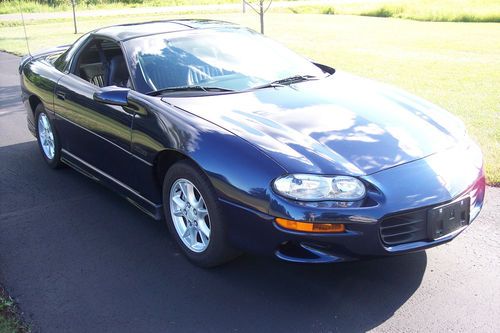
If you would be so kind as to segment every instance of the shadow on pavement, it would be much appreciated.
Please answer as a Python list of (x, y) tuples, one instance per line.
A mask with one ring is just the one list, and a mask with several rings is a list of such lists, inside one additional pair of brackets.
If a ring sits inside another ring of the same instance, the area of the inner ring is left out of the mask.
[(45, 166), (35, 141), (0, 148), (0, 277), (36, 330), (48, 332), (68, 331), (75, 332), (163, 332), (167, 331), (244, 332), (364, 331), (376, 327), (388, 319), (407, 301), (420, 285), (427, 263), (426, 253), (343, 264), (314, 266), (282, 263), (269, 258), (245, 256), (223, 267), (207, 270), (194, 267), (183, 257), (168, 236), (165, 226), (150, 219), (117, 195), (70, 169), (52, 170)]

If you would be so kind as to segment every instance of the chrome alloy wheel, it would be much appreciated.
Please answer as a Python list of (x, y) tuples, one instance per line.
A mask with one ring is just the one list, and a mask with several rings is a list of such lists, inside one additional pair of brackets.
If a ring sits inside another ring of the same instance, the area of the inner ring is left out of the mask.
[(54, 136), (51, 125), (45, 113), (40, 113), (38, 120), (38, 130), (40, 142), (44, 153), (48, 160), (52, 160), (55, 155), (55, 147)]
[(195, 186), (189, 180), (181, 178), (175, 181), (170, 190), (170, 209), (171, 217), (178, 235), (184, 244), (191, 250), (198, 253), (205, 251), (209, 245), (211, 229), (210, 218), (205, 202), (201, 194)]

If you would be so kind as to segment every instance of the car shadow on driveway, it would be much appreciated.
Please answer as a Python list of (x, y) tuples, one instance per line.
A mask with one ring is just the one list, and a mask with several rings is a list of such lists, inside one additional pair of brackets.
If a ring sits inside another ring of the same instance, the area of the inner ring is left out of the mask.
[(392, 316), (412, 295), (419, 287), (427, 265), (425, 252), (396, 257), (331, 265), (303, 265), (283, 263), (270, 258), (246, 256), (224, 266), (208, 270), (195, 267), (186, 260), (169, 237), (165, 225), (152, 220), (114, 193), (70, 169), (52, 170), (45, 166), (35, 141), (0, 148), (0, 279), (18, 302), (35, 331), (56, 332), (167, 332), (226, 332), (231, 331), (246, 332), (365, 331), (378, 326)]

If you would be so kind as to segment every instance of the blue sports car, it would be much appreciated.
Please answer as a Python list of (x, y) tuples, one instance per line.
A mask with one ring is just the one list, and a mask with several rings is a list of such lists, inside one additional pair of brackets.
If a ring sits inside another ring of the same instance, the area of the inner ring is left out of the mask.
[(198, 266), (209, 267), (219, 265), (245, 252), (273, 255), (285, 261), (309, 263), (330, 263), (423, 250), (452, 240), (476, 218), (484, 202), (485, 180), (481, 150), (469, 137), (462, 122), (437, 106), (397, 89), (335, 70), (328, 66), (310, 61), (254, 31), (226, 22), (203, 20), (175, 20), (121, 25), (98, 29), (84, 35), (72, 45), (59, 47), (23, 57), (20, 64), (22, 98), (27, 110), (28, 128), (36, 136), (44, 160), (52, 168), (67, 165), (116, 191), (137, 207), (157, 220), (165, 219), (171, 234), (187, 257)]

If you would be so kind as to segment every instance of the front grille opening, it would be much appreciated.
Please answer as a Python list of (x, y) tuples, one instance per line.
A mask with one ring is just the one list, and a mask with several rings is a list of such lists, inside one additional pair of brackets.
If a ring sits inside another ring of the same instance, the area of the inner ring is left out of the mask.
[(387, 245), (392, 246), (412, 242), (424, 240), (427, 238), (427, 230), (426, 221), (427, 213), (425, 209), (403, 214), (387, 218), (382, 221), (380, 231), (383, 242)]

